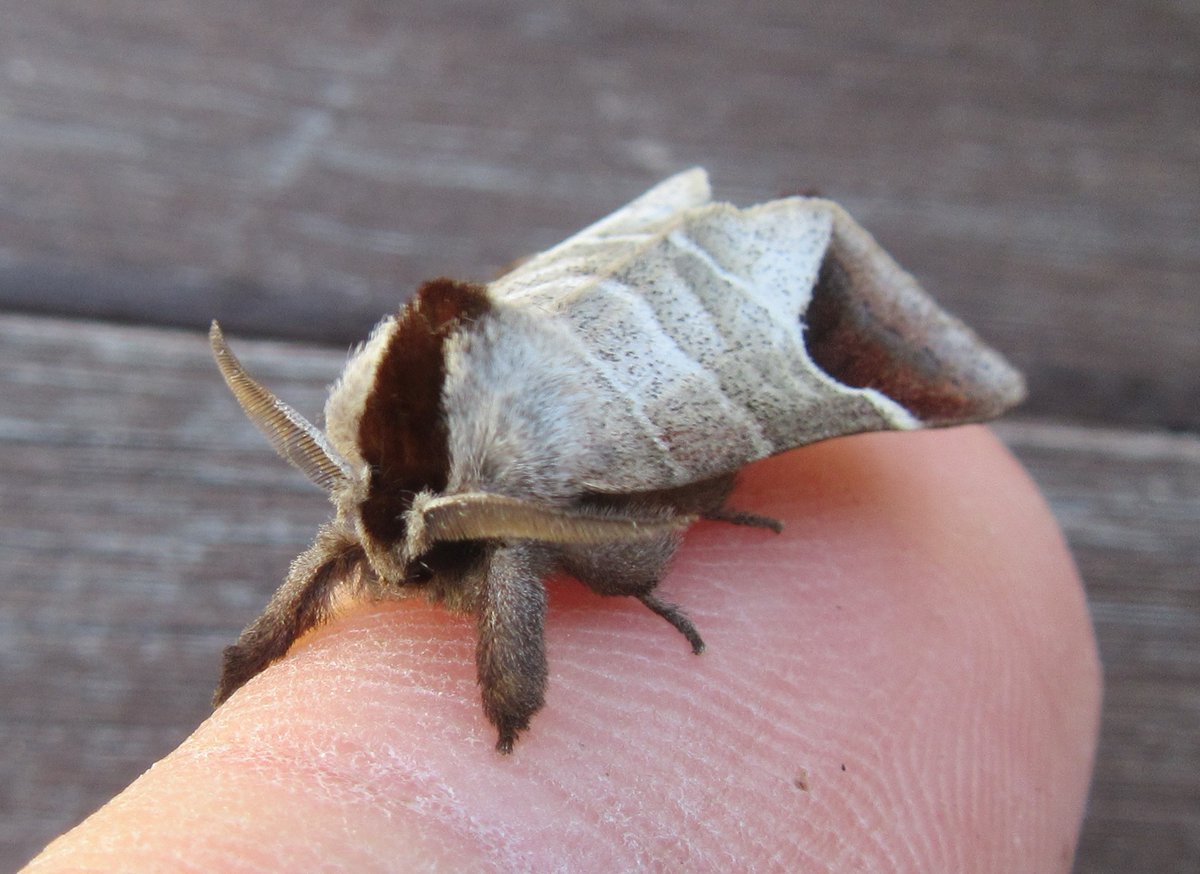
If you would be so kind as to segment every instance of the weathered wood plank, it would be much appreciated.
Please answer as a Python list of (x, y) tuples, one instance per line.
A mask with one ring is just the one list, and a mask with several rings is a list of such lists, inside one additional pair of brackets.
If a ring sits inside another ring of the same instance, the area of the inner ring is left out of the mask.
[(1080, 852), (1079, 871), (1183, 870), (1200, 855), (1200, 667), (1200, 465), (1200, 438), (1158, 433), (1092, 430), (1028, 423), (1000, 423), (996, 429), (1027, 467), (1047, 496), (1069, 540), (1086, 584), (1104, 666), (1106, 692), (1098, 765)]
[(807, 4), (697, 2), (687, 7), (647, 3), (425, 2), (180, 2), (48, 0), (4, 4), (0, 51), (0, 307), (194, 327), (216, 314), (238, 331), (344, 343), (359, 336), (421, 279), (443, 274), (485, 278), (511, 259), (548, 245), (672, 171), (696, 162), (710, 166), (722, 194), (741, 201), (812, 187), (843, 200), (939, 297), (1007, 351), (1031, 377), (1033, 414), (1194, 429), (1200, 426), (1200, 294), (1200, 246), (1200, 8), (1167, 0), (1117, 2), (927, 2)]
[[(179, 741), (207, 713), (221, 648), (259, 608), (328, 509), (322, 496), (276, 459), (231, 402), (213, 367), (202, 335), (0, 315), (0, 701), (0, 867), (13, 868), (59, 831), (72, 825)], [(1099, 766), (1078, 870), (1179, 870), (1200, 852), (1200, 741), (1194, 728), (1200, 721), (1200, 542), (1200, 441), (1192, 438), (1009, 421), (999, 429), (1045, 490), (1072, 543), (1087, 581), (1107, 673), (1108, 691)], [(238, 350), (254, 371), (307, 414), (315, 415), (344, 355), (288, 344), (239, 342)]]
[[(321, 496), (264, 457), (252, 431), (230, 425), (237, 418), (214, 375), (202, 336), (110, 328), (95, 330), (64, 323), (0, 319), (0, 447), (0, 580), (0, 640), (1, 760), (0, 797), (0, 866), (10, 870), (56, 832), (78, 820), (178, 742), (209, 712), (209, 691), (217, 675), (220, 649), (260, 604), (327, 510)], [(321, 387), (343, 356), (309, 352), (294, 358), (277, 346), (269, 359), (254, 358), (297, 403), (318, 406)]]

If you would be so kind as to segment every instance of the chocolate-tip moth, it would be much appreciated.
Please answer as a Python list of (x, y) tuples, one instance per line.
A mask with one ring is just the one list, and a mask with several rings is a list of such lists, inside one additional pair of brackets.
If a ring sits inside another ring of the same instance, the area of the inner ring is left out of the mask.
[(668, 179), (624, 207), (487, 285), (438, 278), (423, 285), (397, 315), (385, 318), (351, 357), (327, 399), (322, 432), (246, 374), (214, 322), (209, 338), (221, 372), (243, 409), (279, 453), (328, 493), (335, 509), (262, 613), (226, 651), (217, 704), (285, 653), (300, 634), (330, 618), (340, 597), (386, 598), (418, 593), (477, 617), (477, 671), (485, 713), (498, 732), (497, 749), (507, 753), (543, 703), (548, 673), (543, 638), (546, 575), (562, 571), (601, 594), (634, 596), (680, 631), (698, 654), (705, 644), (687, 616), (655, 592), (684, 530), (699, 517), (778, 528), (777, 522), (730, 509), (725, 503), (736, 471), (751, 461), (838, 435), (976, 422), (997, 416), (1024, 397), (1022, 377), (960, 321), (944, 312), (838, 204), (823, 199), (791, 196), (743, 209), (711, 200), (706, 173), (695, 168)]

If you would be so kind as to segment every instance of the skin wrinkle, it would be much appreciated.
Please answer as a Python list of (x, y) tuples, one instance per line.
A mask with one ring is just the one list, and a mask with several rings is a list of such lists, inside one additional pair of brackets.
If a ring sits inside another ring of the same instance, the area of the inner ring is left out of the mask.
[[(93, 870), (140, 870), (139, 862), (150, 862), (146, 870), (162, 870), (152, 862), (154, 847), (166, 837), (184, 845), (194, 830), (221, 836), (206, 848), (206, 860), (188, 859), (186, 854), (178, 854), (170, 870), (236, 870), (241, 871), (312, 870), (322, 844), (338, 833), (337, 806), (315, 802), (310, 793), (293, 796), (289, 805), (254, 803), (253, 798), (260, 794), (264, 803), (271, 797), (272, 771), (262, 759), (248, 763), (235, 757), (230, 760), (231, 767), (220, 769), (221, 762), (211, 757), (190, 764), (185, 755), (172, 763), (173, 774), (182, 784), (173, 815), (169, 818), (147, 818), (141, 799), (156, 793), (156, 775), (154, 770), (143, 776), (125, 796), (103, 811), (109, 816), (121, 817), (121, 807), (128, 808), (128, 821), (154, 823), (142, 841), (117, 840), (116, 857), (122, 859), (120, 865), (97, 863)], [(302, 815), (308, 825), (301, 835), (281, 847), (263, 840), (243, 827), (248, 817), (258, 828), (287, 830), (290, 819)], [(347, 870), (381, 870), (371, 844), (349, 848), (341, 856)], [(197, 808), (193, 806), (190, 786), (204, 786), (208, 795)], [(358, 806), (356, 814), (361, 820), (371, 820), (372, 808)], [(418, 845), (424, 841), (414, 833), (408, 837)], [(275, 774), (293, 774), (291, 770), (276, 769)], [(212, 779), (214, 772), (221, 775), (219, 782)], [(287, 779), (278, 786), (284, 792)], [(73, 863), (70, 870), (79, 870)]]
[[(630, 771), (635, 772), (643, 770), (643, 767), (653, 767), (654, 761), (641, 762), (643, 761), (637, 756), (641, 754), (635, 749), (633, 750), (623, 749), (622, 752), (614, 753), (614, 758), (624, 762), (624, 766), (629, 768)], [(613, 688), (612, 696), (619, 701), (627, 700), (622, 688), (622, 681), (618, 678), (614, 678), (613, 682), (607, 685)], [(595, 694), (595, 698), (600, 698), (602, 710), (607, 710), (610, 699), (606, 689), (602, 689), (599, 694)], [(574, 726), (568, 726), (569, 735), (584, 734), (584, 732)], [(649, 693), (657, 700), (661, 700), (660, 689), (654, 689)], [(616, 651), (623, 651), (622, 641), (616, 641), (612, 647)], [(596, 663), (587, 661), (582, 664), (589, 665), (592, 670), (593, 675), (596, 671)], [(657, 642), (663, 642), (657, 638), (661, 635), (653, 635), (653, 629), (647, 629), (652, 637)], [(645, 669), (640, 665), (637, 670), (642, 670), (653, 669), (653, 665), (647, 665)], [(563, 708), (554, 708), (554, 713), (562, 712)], [(636, 713), (636, 707), (629, 707), (630, 712)], [(680, 692), (679, 695), (686, 695), (686, 692)], [(604, 720), (611, 720), (611, 715)], [(667, 707), (666, 710), (670, 711), (672, 707)], [(623, 720), (617, 719), (618, 724)], [(551, 617), (551, 624), (555, 620)], [(618, 736), (623, 732), (618, 731)], [(602, 722), (595, 724), (602, 725)]]
[[(286, 810), (302, 837), (284, 856), (297, 867), (322, 844), (343, 846), (339, 831), (353, 824), (361, 846), (346, 870), (406, 869), (439, 861), (452, 870), (502, 862), (519, 869), (626, 870), (640, 862), (684, 869), (754, 868), (776, 859), (787, 870), (939, 870), (968, 860), (973, 870), (1052, 870), (1078, 827), (1097, 726), (1096, 662), (1078, 583), (1037, 499), (1024, 478), (1006, 484), (1012, 465), (981, 428), (950, 432), (862, 437), (815, 446), (750, 468), (733, 502), (784, 517), (789, 526), (781, 537), (720, 525), (699, 525), (689, 536), (665, 587), (696, 619), (710, 646), (699, 658), (636, 604), (592, 594), (567, 581), (552, 581), (547, 627), (552, 673), (549, 706), (511, 758), (492, 752), (473, 681), (471, 623), (418, 600), (356, 608), (303, 643), (235, 696), (187, 747), (214, 751), (204, 760), (169, 759), (147, 775), (136, 799), (117, 808), (145, 828), (145, 847), (191, 841), (195, 860), (219, 858), (218, 870), (238, 870), (228, 847), (268, 849), (278, 836), (275, 807)], [(253, 797), (238, 812), (274, 805), (260, 824), (255, 814), (216, 827), (191, 817), (186, 835), (155, 819), (154, 790), (182, 779), (197, 806), (229, 770), (238, 790)], [(923, 573), (924, 555), (947, 567), (938, 532), (988, 524), (964, 515), (958, 493), (985, 495), (1008, 515), (1003, 545), (984, 537), (963, 567), (988, 569), (989, 586), (948, 572)], [(248, 771), (222, 767), (223, 756), (247, 745), (273, 753)], [(76, 836), (120, 833), (118, 816), (107, 809)], [(371, 800), (338, 804), (339, 784), (357, 776)], [(749, 558), (702, 572), (724, 586), (696, 577), (707, 560), (733, 553)], [(316, 781), (302, 758), (323, 750)], [(803, 793), (791, 782), (803, 767), (811, 787)], [(996, 653), (1007, 654), (1008, 671), (994, 671)], [(773, 569), (745, 568), (762, 553)], [(59, 851), (60, 870), (81, 857)], [(920, 526), (906, 516), (912, 506), (926, 517)], [(940, 717), (922, 722), (913, 704)], [(926, 488), (951, 496), (939, 504)], [(971, 762), (958, 777), (954, 760)]]
[[(347, 790), (361, 805), (391, 821), (396, 818), (396, 807), (407, 808), (419, 817), (422, 844), (471, 846), (482, 839), (493, 827), (471, 820), (468, 803), (444, 782), (443, 774), (423, 766), (417, 757), (390, 744), (375, 749), (367, 738), (329, 736), (325, 727), (328, 717), (316, 711), (302, 711), (299, 722), (285, 726), (283, 732), (264, 731), (259, 740), (277, 753), (268, 759), (257, 759), (294, 779), (297, 775), (313, 789), (313, 777), (319, 777), (317, 785), (331, 802)], [(386, 689), (395, 688), (394, 667), (387, 661), (373, 669), (367, 676), (355, 675), (350, 679), (354, 694), (368, 703), (360, 717), (363, 724), (371, 725), (372, 710), (385, 709), (374, 702), (386, 699)], [(268, 725), (275, 724), (275, 703), (269, 699), (260, 703), (251, 700), (248, 705), (262, 711), (261, 720)], [(317, 659), (322, 656), (322, 644), (314, 642), (304, 655)], [(299, 685), (312, 685), (308, 672), (298, 672)], [(332, 631), (333, 642), (340, 648), (339, 634)], [(514, 856), (510, 861), (516, 865), (523, 861)], [(424, 690), (417, 688), (416, 697), (422, 697)], [(363, 762), (371, 763), (373, 767), (364, 769)], [(343, 750), (329, 748), (341, 743)], [(390, 862), (381, 870), (391, 870)], [(470, 659), (469, 649), (463, 655)]]

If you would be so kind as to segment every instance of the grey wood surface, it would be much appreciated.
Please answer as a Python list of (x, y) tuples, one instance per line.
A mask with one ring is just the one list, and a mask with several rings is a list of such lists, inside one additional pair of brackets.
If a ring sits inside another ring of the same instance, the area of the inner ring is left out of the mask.
[(1200, 15), (1195, 2), (977, 2), (691, 3), (596, 2), (416, 2), (284, 0), (183, 2), (47, 0), (34, 4), (4, 0), (0, 45), (0, 305), (39, 311), (191, 325), (217, 314), (234, 329), (349, 341), (421, 279), (445, 273), (484, 278), (516, 255), (539, 250), (682, 166), (708, 165), (722, 194), (737, 199), (815, 188), (845, 203), (905, 264), (916, 265), (933, 292), (1008, 352), (1032, 379), (1031, 411), (1092, 421), (1194, 428), (1200, 423), (1200, 345), (1195, 342), (1196, 217), (1200, 214)]
[(259, 607), (326, 507), (241, 424), (209, 362), (201, 331), (217, 315), (234, 332), (307, 342), (248, 347), (262, 376), (311, 413), (352, 342), (421, 279), (440, 274), (487, 278), (516, 256), (545, 247), (671, 172), (696, 163), (710, 167), (719, 195), (742, 202), (810, 188), (841, 200), (941, 299), (1026, 370), (1034, 393), (1021, 419), (1000, 430), (1043, 487), (1068, 534), (1087, 583), (1109, 683), (1100, 758), (1078, 871), (1182, 870), (1200, 851), (1200, 300), (1200, 3), (1170, 2), (781, 3), (659, 2), (317, 2), (0, 0), (0, 720), (0, 867), (12, 868), (129, 781), (205, 716), (220, 648)]

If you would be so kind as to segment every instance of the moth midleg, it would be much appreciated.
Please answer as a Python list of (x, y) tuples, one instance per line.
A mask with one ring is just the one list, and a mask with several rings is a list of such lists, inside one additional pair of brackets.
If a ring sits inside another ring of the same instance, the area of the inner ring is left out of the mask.
[(293, 561), (287, 578), (273, 596), (264, 612), (244, 630), (235, 644), (225, 649), (221, 677), (214, 698), (214, 706), (221, 704), (235, 691), (275, 661), (283, 657), (298, 637), (328, 617), (336, 589), (357, 573), (366, 573), (365, 556), (361, 546), (348, 534), (330, 525), (320, 528), (312, 546)]
[(531, 718), (543, 705), (548, 672), (544, 644), (544, 623), (547, 599), (542, 579), (549, 565), (542, 547), (527, 542), (497, 547), (491, 554), (479, 606), (476, 663), (485, 714), (498, 731), (497, 751), (511, 753), (517, 735), (527, 727)]
[(694, 653), (698, 655), (704, 651), (705, 645), (694, 625), (682, 610), (677, 605), (664, 601), (649, 592), (638, 596), (639, 600), (650, 610), (665, 619), (687, 639)]
[(672, 533), (660, 537), (590, 546), (564, 546), (559, 551), (561, 564), (565, 571), (599, 594), (611, 596), (628, 596), (637, 598), (651, 610), (665, 619), (685, 636), (696, 653), (703, 651), (705, 645), (693, 624), (678, 607), (662, 600), (653, 594), (678, 544), (678, 537)]

